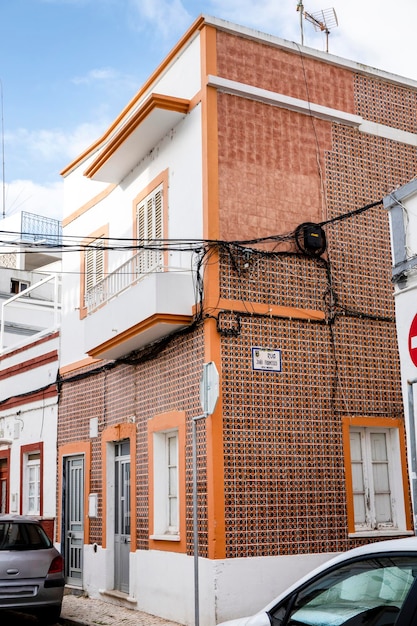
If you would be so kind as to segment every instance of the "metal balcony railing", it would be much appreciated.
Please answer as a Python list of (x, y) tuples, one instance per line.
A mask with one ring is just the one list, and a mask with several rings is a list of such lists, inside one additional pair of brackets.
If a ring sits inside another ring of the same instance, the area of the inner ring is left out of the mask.
[(164, 272), (167, 268), (163, 266), (163, 255), (159, 250), (153, 251), (146, 250), (140, 252), (121, 265), (116, 270), (99, 281), (85, 295), (85, 304), (88, 314), (92, 312), (136, 283), (147, 275), (154, 272)]
[(42, 241), (49, 245), (58, 246), (62, 244), (62, 223), (55, 219), (37, 215), (22, 210), (21, 217), (21, 236), (23, 241), (34, 242)]
[[(26, 289), (12, 296), (2, 303), (1, 308), (0, 333), (0, 354), (5, 348), (6, 323), (10, 320), (13, 320), (13, 314), (7, 315), (7, 313), (13, 306), (17, 302), (25, 302), (35, 313), (37, 309), (42, 309), (51, 311), (51, 319), (49, 324), (36, 333), (31, 335), (31, 341), (59, 328), (60, 324), (61, 305), (60, 282), (60, 276), (55, 274), (47, 276)], [(49, 300), (38, 300), (27, 298), (38, 289), (52, 280), (54, 284), (53, 297)], [(18, 347), (18, 344), (13, 344), (14, 348)]]

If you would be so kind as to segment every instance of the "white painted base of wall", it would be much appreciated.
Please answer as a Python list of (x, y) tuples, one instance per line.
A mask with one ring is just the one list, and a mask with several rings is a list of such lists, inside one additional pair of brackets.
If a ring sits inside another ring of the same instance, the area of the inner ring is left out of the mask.
[[(315, 567), (332, 557), (334, 553), (271, 557), (240, 558), (214, 561), (201, 558), (199, 562), (199, 608), (200, 626), (212, 626), (222, 621), (256, 613), (282, 591)], [(195, 609), (194, 576), (194, 558), (186, 555), (160, 551), (138, 551), (130, 556), (130, 584), (129, 605), (133, 608), (190, 626), (194, 624)], [(103, 596), (102, 590), (112, 590), (112, 564), (108, 562), (109, 552), (98, 546), (96, 553), (91, 545), (85, 546), (83, 587), (90, 597), (117, 602), (117, 598)]]

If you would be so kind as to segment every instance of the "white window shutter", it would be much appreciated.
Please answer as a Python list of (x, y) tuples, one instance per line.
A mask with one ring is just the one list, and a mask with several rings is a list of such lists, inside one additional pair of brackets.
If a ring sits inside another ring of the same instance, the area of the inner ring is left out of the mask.
[[(145, 245), (162, 239), (163, 231), (163, 187), (161, 184), (157, 189), (151, 192), (141, 203), (137, 205), (136, 214), (137, 230), (136, 235), (139, 242)], [(162, 252), (156, 249), (152, 250), (147, 249), (138, 253), (138, 257), (137, 270), (139, 274), (144, 274), (151, 271), (160, 271), (162, 268), (163, 257)]]
[(363, 458), (362, 450), (361, 433), (356, 431), (350, 432), (350, 448), (351, 456), (352, 478), (355, 524), (366, 524), (367, 519), (366, 506), (366, 499), (365, 482)]
[(373, 432), (370, 436), (372, 455), (372, 464), (373, 480), (375, 500), (375, 515), (377, 524), (388, 524), (392, 522), (391, 497), (386, 436), (384, 432), (377, 433)]

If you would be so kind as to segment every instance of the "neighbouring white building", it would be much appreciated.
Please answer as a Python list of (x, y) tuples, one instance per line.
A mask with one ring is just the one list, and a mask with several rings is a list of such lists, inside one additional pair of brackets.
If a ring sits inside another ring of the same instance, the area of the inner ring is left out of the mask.
[(0, 223), (0, 297), (1, 309), (0, 332), (0, 512), (40, 515), (49, 534), (53, 537), (56, 512), (56, 452), (58, 397), (57, 378), (59, 363), (59, 329), (60, 319), (61, 225), (59, 221), (25, 212), (4, 218)]
[(417, 177), (394, 191), (384, 199), (384, 205), (389, 212), (391, 231), (392, 265), (392, 277), (394, 288), (396, 324), (401, 366), (401, 379), (408, 436), (409, 459), (414, 513), (414, 526), (417, 535), (417, 448), (416, 444), (417, 394), (417, 240)]

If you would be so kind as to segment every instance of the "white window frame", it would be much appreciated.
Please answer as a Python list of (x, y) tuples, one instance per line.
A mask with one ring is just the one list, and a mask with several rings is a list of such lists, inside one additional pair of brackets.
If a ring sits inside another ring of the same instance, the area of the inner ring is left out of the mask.
[[(24, 485), (23, 514), (30, 515), (40, 515), (40, 500), (41, 492), (40, 494), (41, 482), (41, 452), (36, 450), (24, 454)], [(31, 499), (35, 499), (35, 507), (31, 509)], [(31, 476), (32, 470), (35, 470), (35, 479), (32, 481)], [(33, 494), (30, 488), (32, 482), (35, 485)]]
[[(397, 533), (406, 529), (406, 522), (399, 435), (399, 428), (392, 428), (351, 426), (350, 431), (350, 445), (353, 507), (355, 518), (355, 533), (372, 534), (382, 534)], [(377, 441), (376, 437), (381, 437), (382, 434), (385, 438), (386, 450), (385, 458), (376, 459), (372, 452), (372, 443)], [(385, 500), (385, 508), (389, 501), (390, 515), (382, 515), (382, 506), (378, 511), (377, 499)], [(357, 451), (359, 442), (360, 454), (355, 453), (355, 446)]]
[(29, 281), (20, 279), (16, 279), (12, 278), (10, 284), (10, 293), (14, 294), (18, 294), (23, 292), (29, 289), (30, 285), (31, 285)]
[(154, 528), (150, 539), (161, 539), (175, 541), (180, 541), (179, 530), (180, 503), (179, 498), (179, 436), (178, 429), (172, 429), (167, 431), (153, 432), (154, 471), (154, 491), (153, 495), (154, 503)]

